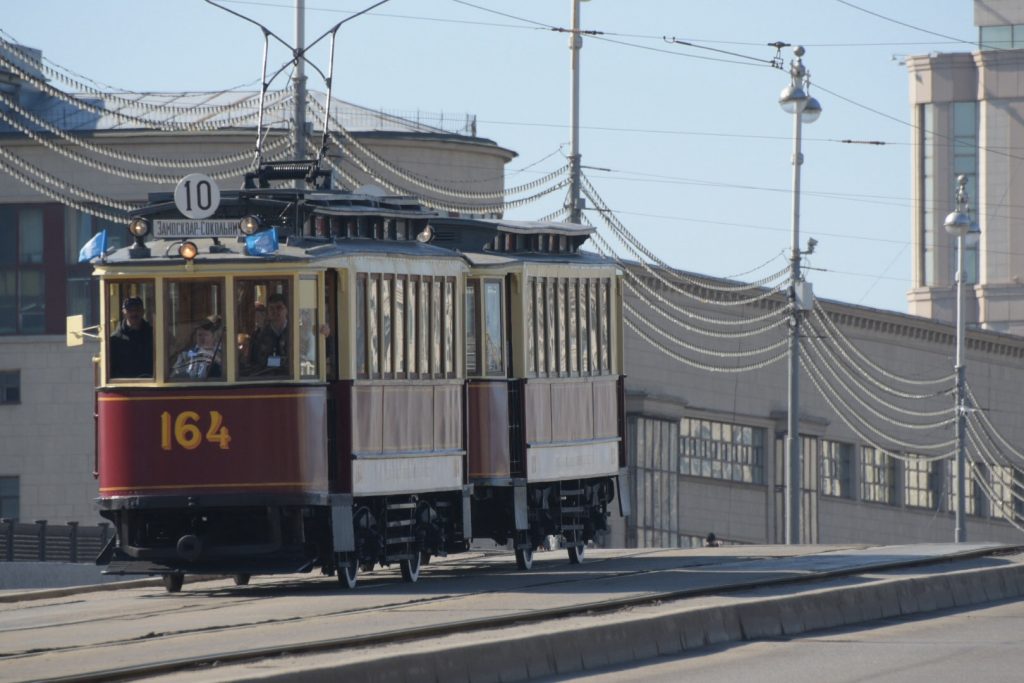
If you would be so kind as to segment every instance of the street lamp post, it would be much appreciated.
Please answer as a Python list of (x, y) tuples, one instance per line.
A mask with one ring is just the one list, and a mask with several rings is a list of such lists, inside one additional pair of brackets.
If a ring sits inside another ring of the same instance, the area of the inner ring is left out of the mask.
[(580, 0), (572, 0), (572, 27), (570, 35), (571, 71), (570, 132), (571, 137), (570, 144), (569, 169), (570, 181), (569, 195), (567, 199), (570, 223), (580, 224), (582, 216), (581, 183), (581, 159), (579, 149), (579, 55), (582, 45), (582, 37), (580, 33)]
[(956, 210), (948, 214), (944, 222), (945, 231), (957, 237), (957, 265), (956, 276), (957, 292), (955, 370), (956, 450), (956, 476), (957, 486), (955, 520), (955, 543), (967, 542), (966, 521), (966, 497), (965, 493), (966, 473), (966, 451), (965, 434), (966, 426), (965, 383), (966, 371), (964, 354), (965, 338), (965, 294), (964, 287), (965, 249), (968, 239), (975, 238), (981, 233), (977, 224), (971, 220), (969, 210), (969, 197), (966, 188), (967, 178), (964, 174), (957, 177)]
[(786, 545), (800, 543), (800, 488), (801, 472), (799, 426), (799, 342), (802, 309), (810, 304), (809, 293), (805, 296), (801, 272), (801, 257), (799, 229), (800, 181), (803, 158), (801, 150), (802, 123), (813, 123), (821, 114), (821, 107), (817, 100), (808, 94), (810, 74), (801, 61), (805, 51), (802, 46), (796, 46), (790, 66), (790, 83), (780, 94), (779, 103), (785, 112), (793, 114), (794, 128), (791, 266), (790, 299), (792, 320), (790, 330), (788, 396), (787, 456), (784, 462), (786, 489), (784, 508)]

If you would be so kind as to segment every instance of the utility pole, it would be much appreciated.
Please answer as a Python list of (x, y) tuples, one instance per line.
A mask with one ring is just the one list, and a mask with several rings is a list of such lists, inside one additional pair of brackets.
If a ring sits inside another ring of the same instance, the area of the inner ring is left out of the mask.
[(580, 0), (572, 0), (572, 27), (569, 46), (571, 54), (571, 74), (572, 78), (570, 112), (571, 122), (571, 134), (569, 164), (570, 180), (570, 187), (568, 199), (569, 223), (581, 224), (582, 199), (581, 194), (579, 139), (579, 53), (582, 46), (582, 40), (579, 23)]
[[(802, 62), (805, 49), (796, 45), (790, 69), (791, 83), (780, 93), (779, 102), (784, 111), (793, 115), (794, 123), (791, 266), (790, 291), (791, 314), (789, 351), (787, 453), (784, 463), (786, 490), (784, 502), (786, 544), (798, 544), (800, 540), (801, 473), (799, 422), (799, 363), (800, 329), (803, 310), (812, 304), (812, 296), (801, 275), (800, 224), (800, 187), (803, 158), (801, 147), (803, 123), (813, 123), (821, 113), (821, 105), (808, 94), (809, 74)], [(809, 243), (808, 254), (812, 248)]]
[(968, 180), (966, 174), (957, 177), (956, 210), (947, 215), (943, 225), (947, 232), (957, 238), (957, 260), (956, 283), (957, 287), (955, 368), (956, 452), (956, 502), (954, 539), (957, 544), (967, 542), (966, 517), (966, 417), (967, 413), (966, 396), (965, 335), (965, 250), (968, 240), (975, 241), (980, 234), (979, 225), (970, 218), (969, 199), (966, 187)]
[[(306, 99), (307, 99), (304, 52), (305, 42), (305, 0), (296, 0), (295, 35), (295, 44), (294, 48), (295, 66), (293, 81), (294, 115), (293, 146), (293, 157), (296, 161), (306, 159)], [(306, 183), (302, 180), (296, 180), (296, 188), (302, 188)]]

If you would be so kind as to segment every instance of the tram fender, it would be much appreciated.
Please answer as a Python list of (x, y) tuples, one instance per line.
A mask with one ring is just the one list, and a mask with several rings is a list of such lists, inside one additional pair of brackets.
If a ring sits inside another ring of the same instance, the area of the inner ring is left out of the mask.
[(622, 517), (627, 517), (631, 516), (631, 503), (629, 495), (630, 488), (628, 484), (628, 470), (625, 468), (620, 468), (619, 472), (616, 478), (616, 482), (617, 496), (619, 504), (619, 510)]
[(473, 538), (472, 523), (472, 497), (474, 488), (473, 484), (463, 485), (462, 494), (462, 538), (469, 539)]
[(351, 494), (338, 494), (330, 496), (332, 540), (334, 553), (351, 552), (355, 551), (355, 539), (353, 513), (353, 499)]
[(527, 487), (525, 484), (516, 484), (513, 488), (513, 498), (515, 527), (517, 531), (529, 530), (528, 508)]

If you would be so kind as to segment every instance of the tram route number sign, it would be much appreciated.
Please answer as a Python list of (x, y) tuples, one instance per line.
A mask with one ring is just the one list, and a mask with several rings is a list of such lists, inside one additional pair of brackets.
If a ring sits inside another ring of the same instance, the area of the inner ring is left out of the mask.
[(198, 220), (207, 218), (215, 213), (219, 207), (221, 196), (219, 187), (214, 179), (207, 174), (199, 173), (193, 173), (185, 176), (177, 184), (174, 191), (174, 203), (183, 216), (192, 219)]
[(232, 238), (238, 236), (238, 219), (195, 220), (179, 219), (158, 219), (153, 222), (153, 233), (155, 238), (160, 239), (200, 238), (208, 237)]

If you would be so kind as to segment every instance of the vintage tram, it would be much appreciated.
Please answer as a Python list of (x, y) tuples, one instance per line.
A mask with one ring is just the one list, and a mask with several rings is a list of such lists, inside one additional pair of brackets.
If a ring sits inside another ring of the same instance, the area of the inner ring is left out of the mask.
[[(425, 210), (412, 198), (332, 191), (321, 175), (307, 188), (271, 187), (271, 178), (304, 177), (309, 167), (281, 164), (250, 174), (243, 189), (203, 198), (203, 176), (191, 176), (185, 192), (155, 194), (131, 218), (132, 245), (93, 260), (101, 291), (101, 339), (96, 390), (98, 505), (117, 533), (98, 560), (108, 573), (161, 574), (169, 592), (180, 590), (185, 573), (224, 574), (244, 584), (252, 574), (304, 572), (317, 567), (353, 588), (360, 570), (398, 563), (404, 580), (415, 581), (428, 558), (466, 550), (475, 537), (513, 545), (519, 568), (529, 569), (534, 551), (549, 536), (561, 536), (573, 563), (581, 561), (586, 543), (605, 527), (612, 500), (628, 515), (624, 491), (624, 438), (619, 274), (613, 264), (580, 249), (591, 229), (579, 225), (454, 218)], [(213, 209), (197, 214), (191, 200)]]

